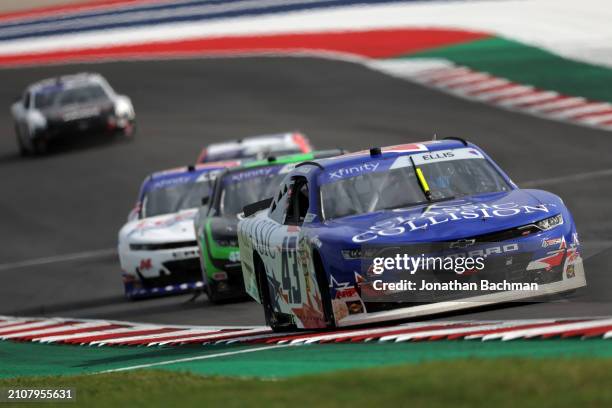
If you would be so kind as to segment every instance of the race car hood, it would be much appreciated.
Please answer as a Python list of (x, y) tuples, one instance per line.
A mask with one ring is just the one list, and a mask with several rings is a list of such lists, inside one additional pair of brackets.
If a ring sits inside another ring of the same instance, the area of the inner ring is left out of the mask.
[(446, 241), (477, 236), (533, 223), (564, 211), (564, 206), (557, 196), (543, 191), (515, 189), (509, 192), (489, 194), (435, 203), (403, 209), (384, 211), (327, 221), (324, 230), (318, 237), (322, 240), (341, 241), (359, 245), (368, 243), (375, 244), (410, 242), (427, 242)]
[(237, 240), (237, 227), (239, 220), (236, 216), (225, 216), (223, 217), (211, 217), (209, 220), (209, 226), (210, 230), (213, 240)]
[(123, 228), (130, 243), (164, 243), (190, 241), (195, 240), (194, 218), (198, 209), (189, 209), (177, 213), (160, 215), (130, 222)]

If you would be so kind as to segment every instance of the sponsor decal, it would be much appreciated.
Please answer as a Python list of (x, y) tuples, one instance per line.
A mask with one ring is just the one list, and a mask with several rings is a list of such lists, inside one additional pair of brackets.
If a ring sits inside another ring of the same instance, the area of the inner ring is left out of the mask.
[(233, 251), (229, 253), (229, 257), (228, 258), (230, 262), (239, 262), (240, 260), (240, 252), (238, 251)]
[(336, 294), (335, 298), (338, 299), (356, 298), (358, 295), (357, 290), (353, 287), (352, 287), (336, 291)]
[[(379, 237), (396, 236), (415, 231), (435, 228), (439, 225), (464, 220), (473, 219), (502, 218), (525, 214), (542, 213), (549, 213), (551, 205), (544, 204), (532, 205), (519, 205), (512, 202), (499, 204), (474, 204), (444, 207), (433, 205), (427, 208), (422, 214), (406, 217), (400, 216), (374, 224), (368, 230), (353, 236), (352, 241), (356, 243), (362, 243), (375, 240)], [(400, 213), (407, 210), (398, 209), (393, 212)]]
[(225, 177), (224, 180), (225, 183), (232, 183), (239, 182), (253, 178), (264, 177), (268, 176), (272, 174), (277, 174), (279, 170), (279, 167), (263, 167), (239, 172), (230, 174), (229, 177)]
[(421, 159), (424, 161), (431, 161), (437, 159), (441, 159), (454, 158), (455, 154), (451, 151), (442, 151), (438, 152), (434, 152), (427, 154), (420, 155)]
[(465, 248), (474, 245), (476, 241), (475, 239), (461, 239), (451, 243), (449, 246), (451, 249), (460, 248)]
[(191, 182), (192, 178), (188, 175), (183, 176), (168, 178), (157, 180), (150, 182), (148, 186), (147, 191), (157, 189), (164, 188), (180, 184), (185, 184)]
[(467, 258), (476, 258), (480, 257), (485, 258), (490, 255), (496, 254), (494, 255), (504, 254), (510, 252), (514, 252), (519, 250), (519, 244), (514, 243), (502, 245), (489, 247), (482, 249), (473, 250), (462, 254), (453, 254), (454, 257)]
[(372, 162), (368, 163), (363, 163), (348, 167), (338, 169), (334, 171), (330, 171), (328, 174), (330, 180), (338, 180), (344, 178), (348, 176), (352, 176), (370, 172), (374, 172), (380, 167), (380, 162)]
[(346, 303), (349, 315), (355, 314), (359, 314), (364, 312), (364, 309), (362, 304), (361, 301), (358, 300), (354, 301), (347, 301)]
[(148, 270), (152, 268), (152, 260), (149, 258), (145, 258), (147, 259), (143, 259), (140, 261), (139, 268), (141, 270)]
[(571, 278), (575, 277), (575, 268), (574, 264), (572, 264), (568, 266), (566, 270), (566, 276), (568, 279)]
[(542, 247), (545, 248), (556, 245), (561, 245), (563, 238), (561, 237), (557, 238), (549, 239), (543, 239), (542, 243)]
[(195, 181), (196, 183), (203, 182), (207, 182), (214, 181), (217, 177), (223, 170), (224, 169), (214, 169), (216, 170), (202, 172), (196, 179)]

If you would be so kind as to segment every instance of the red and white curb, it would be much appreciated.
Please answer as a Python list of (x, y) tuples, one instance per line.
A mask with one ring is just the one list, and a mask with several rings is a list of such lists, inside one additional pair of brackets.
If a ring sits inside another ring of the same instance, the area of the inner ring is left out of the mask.
[(436, 321), (400, 324), (382, 327), (350, 329), (339, 329), (332, 331), (304, 331), (288, 333), (275, 333), (265, 326), (234, 327), (230, 326), (175, 326), (99, 320), (52, 318), (21, 318), (0, 316), (0, 340), (98, 346), (168, 346), (222, 344), (280, 344), (297, 345), (332, 343), (431, 341), (448, 340), (505, 341), (521, 339), (576, 338), (582, 339), (595, 338), (612, 339), (612, 318), (534, 319), (503, 321)]
[(370, 68), (435, 89), (466, 99), (484, 103), (508, 110), (524, 113), (544, 118), (607, 130), (612, 130), (612, 103), (593, 101), (584, 98), (565, 95), (549, 90), (538, 89), (532, 86), (518, 83), (483, 72), (475, 71), (467, 67), (459, 66), (443, 59), (388, 59), (384, 60), (372, 60), (366, 64)]

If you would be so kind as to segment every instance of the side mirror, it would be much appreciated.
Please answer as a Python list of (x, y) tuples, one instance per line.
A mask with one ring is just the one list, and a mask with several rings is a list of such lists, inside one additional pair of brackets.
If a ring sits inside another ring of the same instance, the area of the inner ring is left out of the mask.
[(244, 217), (248, 217), (258, 212), (269, 208), (271, 204), (273, 199), (272, 198), (268, 198), (248, 205), (243, 207), (243, 209)]

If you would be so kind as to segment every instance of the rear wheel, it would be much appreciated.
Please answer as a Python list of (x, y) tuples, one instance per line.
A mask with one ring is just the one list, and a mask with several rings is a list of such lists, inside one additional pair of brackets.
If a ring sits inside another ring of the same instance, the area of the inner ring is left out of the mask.
[(260, 297), (260, 300), (264, 309), (266, 324), (271, 327), (274, 332), (283, 332), (296, 330), (296, 327), (291, 316), (286, 314), (275, 311), (274, 305), (272, 299), (269, 288), (267, 275), (266, 273), (264, 264), (257, 254), (254, 254), (254, 263)]

